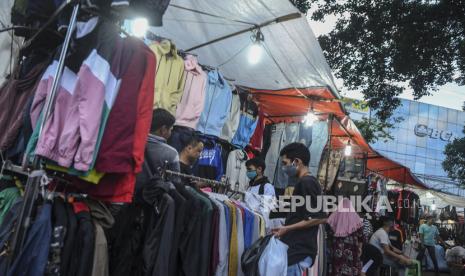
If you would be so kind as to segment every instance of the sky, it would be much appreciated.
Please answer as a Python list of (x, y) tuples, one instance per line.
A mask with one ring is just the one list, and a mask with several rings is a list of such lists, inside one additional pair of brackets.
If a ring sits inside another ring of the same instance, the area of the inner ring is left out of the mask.
[[(440, 89), (432, 94), (434, 95), (422, 97), (418, 102), (422, 102), (455, 109), (462, 110), (462, 106), (465, 101), (465, 86), (459, 86), (453, 83), (450, 83), (438, 88)], [(336, 19), (334, 16), (328, 16), (324, 22), (320, 22), (312, 21), (308, 16), (308, 21), (312, 29), (316, 36), (330, 32), (334, 26)], [(350, 91), (343, 88), (343, 81), (339, 79), (335, 79), (338, 88), (342, 96), (359, 99), (363, 99), (363, 94), (357, 91)], [(407, 89), (400, 97), (403, 98), (413, 100), (412, 90)]]

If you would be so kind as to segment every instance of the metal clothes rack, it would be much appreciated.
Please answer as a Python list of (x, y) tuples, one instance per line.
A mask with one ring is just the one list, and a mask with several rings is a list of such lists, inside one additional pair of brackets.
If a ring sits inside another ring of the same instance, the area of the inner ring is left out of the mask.
[(239, 194), (243, 196), (245, 195), (245, 193), (241, 191), (231, 189), (229, 184), (227, 182), (229, 181), (222, 182), (190, 175), (177, 172), (170, 170), (164, 169), (160, 167), (161, 168), (158, 168), (159, 173), (164, 177), (168, 175), (171, 176), (175, 176), (200, 182), (204, 183), (211, 184), (213, 188), (223, 188), (225, 193), (229, 192), (233, 192), (232, 193), (231, 197), (236, 194)]
[[(39, 193), (40, 184), (40, 180), (45, 171), (41, 169), (40, 162), (40, 158), (36, 155), (32, 163), (32, 170), (24, 170), (19, 167), (11, 165), (7, 166), (6, 169), (17, 173), (24, 174), (28, 176), (23, 202), (18, 220), (15, 227), (9, 250), (9, 267), (21, 251), (23, 247), (31, 221), (35, 202)], [(55, 71), (54, 78), (51, 90), (46, 99), (43, 111), (44, 116), (39, 129), (39, 138), (42, 133), (43, 129), (48, 118), (49, 118), (64, 68), (65, 59), (67, 54), (72, 35), (76, 26), (77, 18), (80, 7), (79, 1), (73, 0), (67, 0), (53, 15), (48, 22), (53, 22), (60, 13), (69, 5), (73, 5), (73, 8), (70, 21), (59, 57), (57, 70)], [(25, 43), (24, 47), (28, 47), (33, 40), (46, 28), (46, 26), (38, 31), (29, 41)]]

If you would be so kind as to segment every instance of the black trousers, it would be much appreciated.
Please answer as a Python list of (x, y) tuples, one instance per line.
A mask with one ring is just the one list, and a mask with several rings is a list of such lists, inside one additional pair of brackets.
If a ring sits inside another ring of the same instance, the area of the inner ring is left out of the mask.
[(425, 250), (428, 250), (428, 252), (433, 262), (434, 266), (435, 273), (439, 273), (438, 263), (437, 260), (435, 252), (435, 247), (433, 246), (421, 246), (419, 250), (419, 253), (417, 257), (417, 260), (421, 263), (425, 255)]

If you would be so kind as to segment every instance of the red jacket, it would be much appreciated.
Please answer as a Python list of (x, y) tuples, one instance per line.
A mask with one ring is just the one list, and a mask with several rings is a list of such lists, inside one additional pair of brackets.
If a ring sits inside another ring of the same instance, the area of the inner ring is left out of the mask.
[(133, 124), (135, 125), (134, 130), (134, 137), (132, 146), (133, 170), (127, 173), (109, 173), (104, 176), (98, 185), (88, 184), (81, 180), (75, 180), (80, 187), (93, 198), (108, 202), (131, 202), (132, 200), (135, 186), (136, 174), (141, 171), (144, 155), (146, 141), (148, 136), (152, 119), (154, 91), (154, 86), (156, 62), (154, 54), (145, 46), (138, 51), (145, 54), (146, 64), (145, 71), (137, 100), (137, 117)]
[(146, 67), (146, 56), (143, 50), (145, 46), (142, 42), (128, 37), (125, 41), (124, 51), (132, 55), (132, 59), (123, 76), (119, 92), (109, 116), (99, 151), (96, 163), (96, 169), (98, 172), (113, 173), (123, 173), (132, 172), (134, 169), (133, 148), (135, 129), (138, 114), (138, 102), (141, 85)]

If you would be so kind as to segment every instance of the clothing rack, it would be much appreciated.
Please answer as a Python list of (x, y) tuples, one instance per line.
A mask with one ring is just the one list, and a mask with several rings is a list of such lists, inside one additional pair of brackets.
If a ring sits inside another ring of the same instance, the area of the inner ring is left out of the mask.
[(172, 176), (176, 176), (187, 179), (208, 184), (211, 184), (212, 186), (227, 187), (227, 183), (222, 182), (204, 178), (199, 177), (169, 170), (166, 170), (160, 167), (159, 166), (158, 170), (161, 176), (163, 177), (167, 175)]
[(234, 196), (235, 194), (239, 194), (245, 197), (245, 193), (237, 190), (232, 190), (228, 184), (226, 183), (229, 181), (223, 182), (217, 181), (209, 179), (199, 177), (178, 172), (161, 168), (159, 166), (158, 170), (161, 176), (164, 177), (168, 175), (171, 176), (175, 176), (203, 183), (211, 184), (214, 188), (224, 188), (225, 193), (229, 192), (233, 192), (232, 193), (230, 197)]
[[(62, 4), (58, 10), (54, 13), (43, 27), (29, 40), (24, 44), (23, 49), (29, 47), (31, 44), (65, 9), (72, 4), (73, 8), (69, 24), (60, 54), (58, 62), (58, 66), (55, 72), (52, 85), (51, 90), (46, 99), (43, 111), (44, 116), (39, 128), (39, 137), (41, 135), (47, 119), (51, 114), (52, 108), (64, 68), (65, 59), (68, 51), (72, 35), (76, 26), (77, 18), (80, 7), (79, 1), (68, 0)], [(39, 189), (41, 184), (41, 175), (29, 173), (26, 186), (23, 202), (17, 222), (15, 226), (13, 237), (9, 246), (9, 259), (8, 266), (11, 266), (18, 255), (22, 250), (31, 222), (36, 199), (39, 193)], [(32, 163), (32, 170), (35, 171), (45, 173), (41, 168), (40, 159), (36, 154)], [(11, 167), (15, 170), (20, 171), (15, 167)]]

